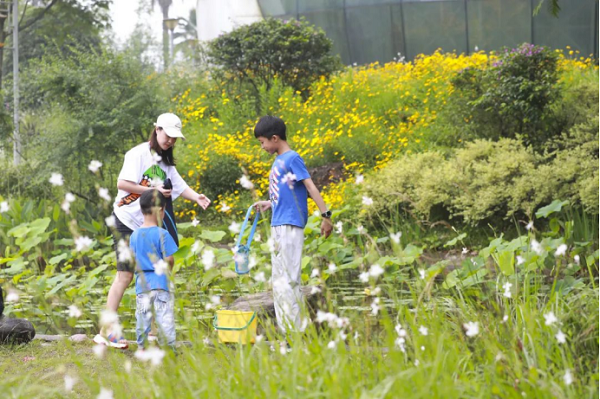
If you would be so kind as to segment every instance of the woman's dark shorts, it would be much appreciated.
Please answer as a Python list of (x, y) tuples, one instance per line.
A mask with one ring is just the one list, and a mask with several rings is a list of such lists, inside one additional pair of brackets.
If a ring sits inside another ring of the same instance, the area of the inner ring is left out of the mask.
[(129, 248), (129, 239), (133, 231), (121, 222), (114, 213), (112, 215), (115, 220), (115, 227), (113, 230), (113, 240), (114, 242), (113, 247), (115, 251), (117, 259), (117, 271), (131, 272), (132, 274), (134, 271), (134, 258), (129, 261), (119, 261), (119, 248), (118, 244), (121, 239), (123, 239)]

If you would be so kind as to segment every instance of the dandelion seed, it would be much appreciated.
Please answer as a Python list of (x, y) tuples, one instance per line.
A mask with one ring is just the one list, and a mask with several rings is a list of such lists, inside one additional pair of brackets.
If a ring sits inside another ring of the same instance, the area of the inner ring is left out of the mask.
[(394, 233), (390, 234), (390, 237), (392, 241), (396, 244), (398, 244), (400, 243), (400, 239), (402, 235), (402, 232), (396, 232), (398, 233)]
[(575, 255), (574, 258), (575, 263), (578, 265), (580, 264), (580, 257), (579, 255)]
[(191, 223), (192, 227), (196, 227), (198, 226), (200, 222), (195, 218), (191, 221)]
[(107, 346), (98, 344), (99, 345), (94, 345), (93, 350), (93, 352), (97, 358), (103, 358), (106, 351), (106, 347)]
[(559, 344), (563, 344), (566, 343), (566, 336), (560, 329), (557, 334), (555, 336), (556, 339)]
[(118, 258), (119, 262), (127, 263), (133, 259), (133, 255), (129, 246), (127, 242), (123, 239), (121, 239), (118, 243), (117, 254), (118, 252)]
[(335, 341), (330, 341), (327, 346), (329, 350), (330, 349), (335, 349), (337, 344)]
[(107, 217), (106, 216), (105, 221), (106, 225), (110, 228), (112, 228), (116, 227), (116, 220), (114, 216), (113, 215), (111, 215)]
[(426, 336), (428, 335), (428, 329), (424, 326), (420, 326), (418, 330), (421, 335)]
[(478, 46), (475, 46), (474, 49), (475, 52), (478, 52), (479, 50)]
[(405, 353), (405, 339), (401, 337), (397, 337), (394, 342), (396, 347), (402, 352)]
[(4, 201), (0, 203), (0, 213), (4, 213), (9, 211), (9, 206), (7, 201)]
[(97, 399), (113, 399), (113, 391), (105, 388), (101, 388), (101, 390), (98, 396), (97, 395)]
[(533, 221), (529, 221), (527, 225), (526, 224), (526, 228), (528, 231), (532, 230), (534, 226)]
[(63, 177), (61, 174), (57, 173), (52, 173), (50, 178), (49, 181), (52, 185), (57, 186), (62, 186), (64, 183)]
[(463, 255), (468, 253), (468, 249), (465, 247), (463, 247), (462, 252)]
[(502, 321), (502, 323), (506, 323), (504, 322), (508, 321), (509, 316), (508, 315), (504, 315)]
[(373, 200), (370, 198), (366, 196), (364, 196), (363, 195), (362, 200), (363, 205), (368, 206), (374, 205), (373, 204)]
[(240, 184), (241, 184), (243, 188), (250, 190), (254, 187), (254, 185), (246, 175), (243, 175), (240, 179)]
[(478, 322), (469, 322), (464, 324), (463, 325), (463, 326), (466, 330), (466, 335), (469, 337), (473, 337), (479, 334), (479, 326)]
[(153, 159), (153, 163), (155, 164), (159, 164), (157, 163), (161, 162), (162, 158), (161, 156), (155, 153), (152, 154)]
[(16, 291), (12, 290), (9, 290), (6, 296), (5, 301), (8, 303), (15, 303), (19, 301), (19, 295)]
[(337, 267), (334, 263), (329, 263), (327, 271), (330, 275), (335, 273), (336, 272), (338, 268)]
[(374, 278), (376, 278), (378, 277), (386, 271), (380, 266), (381, 265), (375, 264), (373, 265), (372, 265), (369, 271), (369, 275)]
[(405, 337), (407, 334), (406, 330), (402, 328), (403, 327), (399, 324), (398, 323), (395, 327), (395, 330), (398, 336), (403, 337)]
[(68, 375), (65, 375), (64, 377), (65, 391), (67, 392), (71, 392), (76, 382), (76, 380), (75, 378)]
[(355, 178), (355, 184), (358, 185), (362, 184), (364, 180), (364, 179), (363, 175), (359, 174), (357, 174)]
[(233, 234), (236, 234), (240, 233), (241, 225), (238, 223), (234, 221), (230, 224), (229, 229)]
[(91, 172), (96, 173), (102, 167), (102, 163), (96, 160), (92, 160), (88, 166), (88, 168)]
[(343, 230), (343, 223), (340, 221), (338, 221), (335, 225), (337, 235), (338, 234), (342, 234)]
[(559, 256), (563, 256), (566, 254), (567, 248), (568, 248), (566, 244), (561, 244), (557, 249), (555, 253), (556, 258), (557, 257)]
[(287, 184), (290, 189), (293, 189), (294, 183), (295, 183), (297, 179), (296, 175), (290, 172), (289, 172), (285, 174), (281, 180), (281, 181), (283, 184)]
[(264, 340), (264, 336), (260, 334), (255, 336), (255, 344), (259, 344), (260, 343)]
[(257, 282), (266, 282), (265, 272), (259, 272), (254, 276), (254, 280)]
[(545, 314), (544, 315), (545, 321), (545, 325), (549, 326), (553, 324), (558, 321), (558, 320), (553, 312), (549, 312)]
[(423, 269), (419, 269), (418, 271), (421, 279), (425, 279), (425, 270)]
[(314, 278), (319, 277), (320, 272), (319, 269), (316, 268), (312, 270), (310, 278)]
[(369, 272), (362, 272), (361, 274), (360, 272), (359, 278), (361, 282), (366, 283), (369, 281), (369, 276), (370, 278)]
[(521, 256), (517, 256), (516, 258), (517, 260), (517, 265), (520, 265), (524, 263), (525, 259)]
[(81, 252), (88, 250), (91, 246), (93, 242), (93, 240), (86, 236), (80, 236), (75, 239), (76, 249), (76, 251)]
[(99, 197), (103, 199), (108, 202), (110, 202), (112, 198), (111, 197), (109, 194), (109, 190), (101, 187), (100, 189), (99, 187), (98, 193)]
[(81, 310), (75, 305), (71, 305), (68, 307), (69, 313), (69, 317), (74, 318), (79, 318), (82, 314)]
[(111, 326), (118, 323), (118, 317), (117, 313), (111, 310), (106, 309), (101, 312), (100, 319), (100, 326), (102, 327), (106, 327)]
[(564, 375), (563, 379), (566, 385), (570, 385), (573, 383), (574, 379), (570, 370), (566, 370)]
[(163, 359), (165, 355), (165, 351), (160, 349), (156, 347), (150, 347), (144, 350), (137, 350), (134, 355), (138, 359), (142, 361), (148, 362), (149, 361), (153, 366), (157, 366), (161, 364)]
[(507, 298), (511, 298), (512, 295), (510, 290), (512, 286), (512, 284), (508, 281), (502, 286), (504, 290), (503, 296)]
[(229, 206), (225, 203), (224, 202), (221, 206), (220, 211), (223, 212), (227, 212), (232, 208)]
[(153, 266), (154, 266), (154, 273), (159, 276), (166, 274), (168, 271), (169, 266), (167, 262), (166, 263), (163, 259), (159, 259)]

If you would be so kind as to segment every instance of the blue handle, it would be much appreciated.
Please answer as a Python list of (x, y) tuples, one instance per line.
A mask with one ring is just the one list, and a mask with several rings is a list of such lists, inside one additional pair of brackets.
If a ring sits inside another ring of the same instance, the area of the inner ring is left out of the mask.
[[(242, 226), (238, 240), (236, 246), (239, 246), (240, 244), (249, 219), (252, 213), (253, 208), (252, 204), (248, 210)], [(255, 217), (255, 218), (251, 228), (250, 233), (248, 237), (247, 246), (249, 249), (257, 226), (259, 215), (257, 211)]]

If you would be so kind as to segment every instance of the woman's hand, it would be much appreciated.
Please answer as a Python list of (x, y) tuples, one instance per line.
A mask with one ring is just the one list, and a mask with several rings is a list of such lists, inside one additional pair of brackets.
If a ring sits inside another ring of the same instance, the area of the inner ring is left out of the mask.
[(205, 210), (207, 209), (211, 202), (211, 200), (203, 194), (199, 194), (199, 195), (196, 200), (196, 203)]
[(257, 201), (253, 206), (262, 213), (271, 208), (272, 204), (271, 205), (271, 201)]
[(158, 185), (160, 186), (152, 187), (160, 192), (167, 198), (171, 197), (172, 190), (170, 189), (164, 189), (162, 185)]

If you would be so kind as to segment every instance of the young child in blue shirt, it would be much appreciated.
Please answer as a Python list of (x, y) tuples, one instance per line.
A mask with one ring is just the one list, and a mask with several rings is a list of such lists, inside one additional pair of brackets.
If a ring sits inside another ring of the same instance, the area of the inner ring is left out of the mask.
[(272, 278), (274, 302), (278, 327), (282, 332), (291, 331), (304, 332), (305, 326), (302, 317), (303, 299), (301, 291), (301, 268), (304, 239), (304, 230), (308, 217), (307, 197), (310, 195), (320, 211), (323, 219), (321, 226), (321, 234), (327, 238), (332, 230), (331, 211), (327, 210), (326, 205), (318, 189), (313, 182), (302, 158), (297, 152), (291, 150), (286, 138), (286, 125), (282, 119), (271, 116), (262, 116), (254, 128), (254, 134), (261, 144), (261, 148), (271, 154), (277, 154), (271, 169), (269, 180), (269, 201), (260, 201), (255, 204), (256, 208), (262, 212), (272, 208), (271, 234), (275, 244), (275, 250), (272, 254)]
[(164, 216), (166, 199), (162, 193), (154, 189), (143, 192), (139, 200), (144, 220), (142, 225), (131, 234), (130, 241), (130, 247), (136, 258), (136, 317), (137, 321), (136, 328), (138, 348), (144, 348), (151, 328), (151, 323), (153, 316), (157, 325), (159, 334), (159, 341), (161, 345), (167, 344), (175, 348), (174, 299), (167, 275), (172, 268), (174, 263), (173, 255), (178, 248), (168, 231), (158, 226)]

